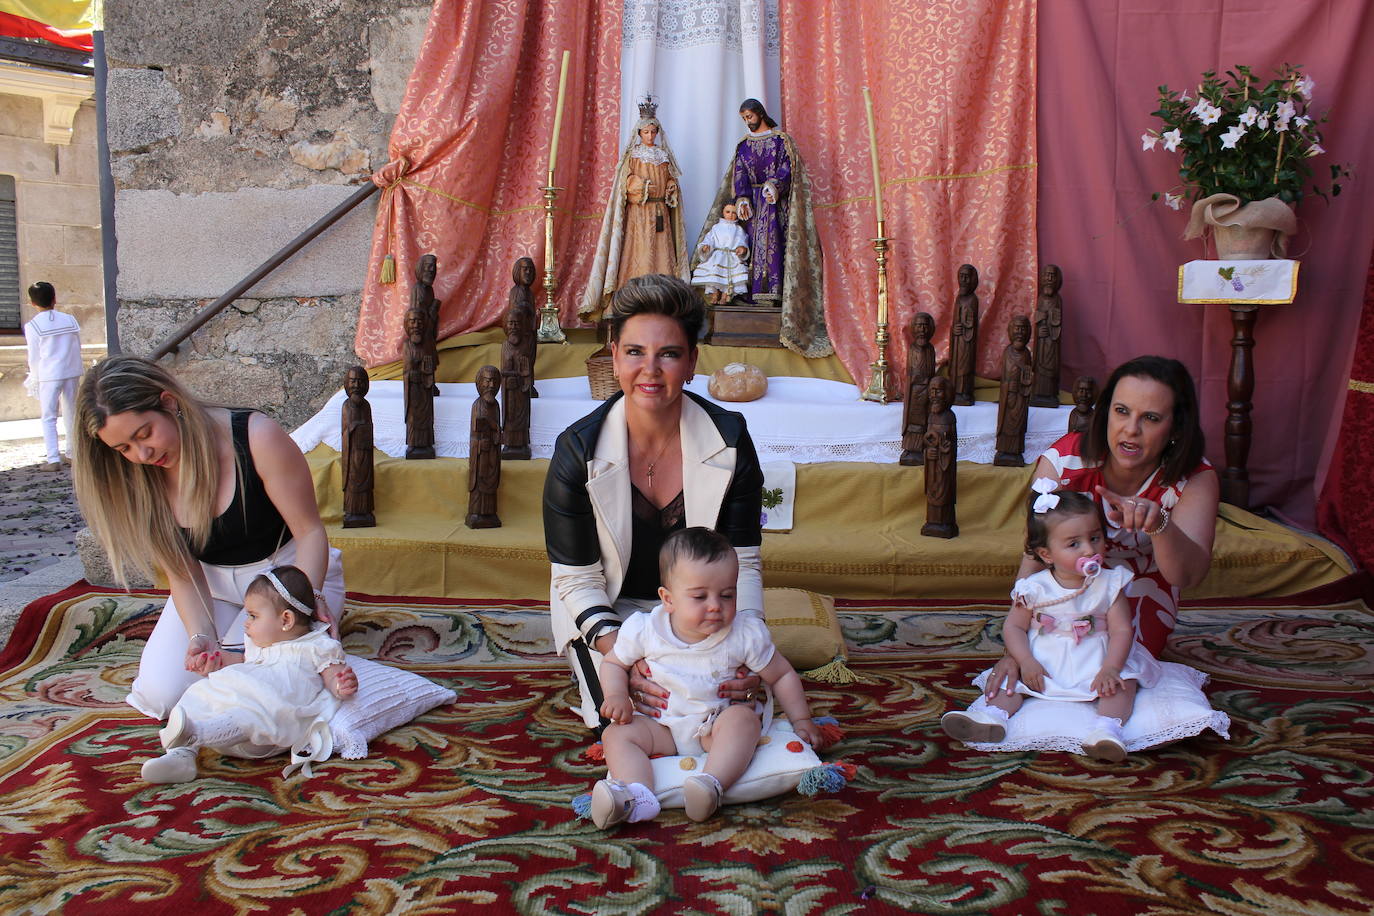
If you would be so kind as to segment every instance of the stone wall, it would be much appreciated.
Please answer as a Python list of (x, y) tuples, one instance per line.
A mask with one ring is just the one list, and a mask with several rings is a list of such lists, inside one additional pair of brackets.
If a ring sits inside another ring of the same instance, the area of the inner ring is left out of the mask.
[[(199, 308), (223, 293), (344, 198), (386, 161), (386, 143), (429, 14), (429, 3), (364, 0), (107, 0), (105, 9), (111, 166), (116, 188), (121, 343), (127, 352), (146, 354)], [(352, 344), (376, 204), (373, 196), (193, 336), (170, 363), (197, 390), (221, 402), (262, 406), (290, 426), (306, 418), (339, 386), (346, 367), (355, 363)]]
[[(74, 314), (81, 325), (83, 344), (89, 345), (87, 352), (98, 356), (105, 339), (95, 112), (93, 102), (84, 103), (76, 114), (69, 146), (44, 141), (44, 108), (38, 98), (0, 92), (0, 172), (15, 177), (22, 321), (27, 321), (34, 313), (23, 290), (39, 279), (54, 283), (60, 309)], [(39, 416), (38, 402), (24, 392), (22, 383), (28, 371), (23, 335), (0, 335), (0, 421)]]

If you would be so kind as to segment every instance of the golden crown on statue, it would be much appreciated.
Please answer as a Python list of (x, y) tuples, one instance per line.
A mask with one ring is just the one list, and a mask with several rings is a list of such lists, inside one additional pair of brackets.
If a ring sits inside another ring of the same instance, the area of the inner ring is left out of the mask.
[(646, 95), (644, 99), (638, 103), (639, 114), (641, 119), (656, 119), (657, 103), (651, 95)]

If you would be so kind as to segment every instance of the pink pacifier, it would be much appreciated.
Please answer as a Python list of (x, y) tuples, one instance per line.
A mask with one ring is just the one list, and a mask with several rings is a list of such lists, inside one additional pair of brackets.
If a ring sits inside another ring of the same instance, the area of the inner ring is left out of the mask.
[(1076, 563), (1076, 568), (1079, 573), (1087, 577), (1097, 576), (1101, 572), (1102, 566), (1102, 557), (1099, 553), (1088, 557), (1080, 557)]

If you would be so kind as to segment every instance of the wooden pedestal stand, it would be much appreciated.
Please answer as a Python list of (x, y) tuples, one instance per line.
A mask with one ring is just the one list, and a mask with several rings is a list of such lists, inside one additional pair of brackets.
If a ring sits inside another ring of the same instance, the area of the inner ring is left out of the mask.
[(718, 346), (734, 346), (782, 348), (779, 338), (781, 328), (781, 308), (777, 305), (750, 305), (742, 303), (733, 303), (708, 306), (709, 328), (703, 342)]
[(1258, 306), (1237, 303), (1229, 305), (1234, 333), (1231, 340), (1232, 352), (1227, 384), (1227, 418), (1225, 422), (1224, 448), (1226, 465), (1220, 476), (1221, 499), (1230, 504), (1248, 509), (1250, 484), (1247, 465), (1252, 438), (1251, 401), (1254, 388), (1254, 366), (1251, 352), (1254, 346), (1253, 330)]

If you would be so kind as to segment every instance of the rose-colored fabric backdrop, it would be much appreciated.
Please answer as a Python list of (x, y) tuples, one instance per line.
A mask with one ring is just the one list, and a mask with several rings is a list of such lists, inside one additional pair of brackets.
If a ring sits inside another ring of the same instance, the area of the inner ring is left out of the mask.
[(1325, 131), (1327, 155), (1313, 161), (1319, 173), (1335, 162), (1350, 164), (1357, 176), (1330, 205), (1313, 196), (1298, 207), (1300, 230), (1289, 253), (1303, 260), (1296, 303), (1263, 308), (1256, 324), (1254, 442), (1249, 459), (1253, 503), (1274, 505), (1302, 524), (1312, 524), (1325, 453), (1329, 453), (1344, 396), (1374, 228), (1367, 186), (1374, 174), (1374, 14), (1369, 3), (1344, 0), (1304, 3), (1281, 0), (1060, 0), (1039, 6), (1039, 248), (1041, 259), (1063, 267), (1065, 311), (1063, 345), (1066, 386), (1079, 372), (1103, 378), (1115, 365), (1142, 352), (1174, 356), (1189, 366), (1199, 383), (1210, 459), (1224, 465), (1222, 434), (1232, 331), (1226, 307), (1177, 305), (1177, 266), (1205, 255), (1201, 243), (1180, 240), (1187, 216), (1150, 201), (1150, 195), (1179, 183), (1175, 155), (1141, 150), (1140, 134), (1157, 123), (1152, 117), (1159, 85), (1194, 88), (1204, 70), (1247, 64), (1263, 75), (1285, 62), (1303, 66), (1316, 82), (1314, 109), (1331, 113)]
[[(383, 189), (355, 345), (358, 355), (370, 366), (398, 359), (403, 315), (408, 305), (415, 263), (422, 254), (435, 253), (439, 260), (435, 292), (441, 300), (440, 339), (496, 323), (505, 308), (514, 259), (528, 255), (538, 264), (537, 299), (542, 304), (544, 244), (542, 191), (553, 124), (562, 50), (572, 50), (555, 183), (570, 190), (561, 196), (554, 244), (559, 286), (556, 298), (564, 324), (575, 323), (577, 295), (585, 284), (602, 209), (617, 159), (621, 3), (616, 0), (503, 0), (495, 2), (436, 1), (389, 145), (389, 163), (373, 178)], [(388, 251), (396, 257), (396, 283), (379, 283), (380, 263)]]
[(873, 92), (889, 251), (888, 265), (893, 393), (898, 395), (906, 366), (907, 324), (917, 311), (930, 311), (937, 319), (936, 347), (941, 359), (946, 358), (958, 266), (970, 262), (980, 270), (979, 374), (999, 375), (1009, 316), (1034, 310), (1036, 269), (1035, 4), (1027, 0), (960, 0), (944, 3), (910, 3), (903, 0), (841, 0), (824, 4), (781, 0), (783, 128), (794, 135), (810, 172), (824, 255), (827, 324), (841, 361), (862, 386), (876, 357), (876, 268), (871, 240), (875, 232), (872, 176), (862, 85)]
[(1374, 474), (1370, 470), (1370, 460), (1374, 453), (1374, 259), (1371, 259), (1365, 290), (1363, 307), (1358, 329), (1355, 352), (1348, 380), (1339, 435), (1318, 506), (1318, 519), (1321, 531), (1345, 547), (1361, 567), (1374, 571)]

